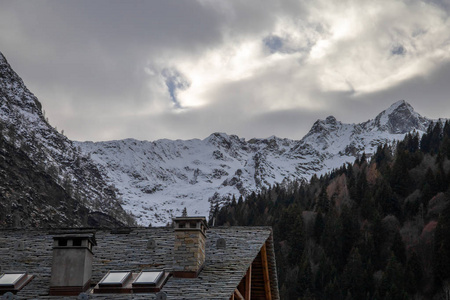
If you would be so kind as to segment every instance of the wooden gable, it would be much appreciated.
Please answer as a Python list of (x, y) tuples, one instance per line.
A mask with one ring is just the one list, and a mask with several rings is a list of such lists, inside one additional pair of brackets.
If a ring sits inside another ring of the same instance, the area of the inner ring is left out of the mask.
[(258, 254), (249, 267), (245, 275), (229, 300), (273, 300), (272, 296), (271, 287), (269, 261), (267, 253), (267, 247), (265, 242)]

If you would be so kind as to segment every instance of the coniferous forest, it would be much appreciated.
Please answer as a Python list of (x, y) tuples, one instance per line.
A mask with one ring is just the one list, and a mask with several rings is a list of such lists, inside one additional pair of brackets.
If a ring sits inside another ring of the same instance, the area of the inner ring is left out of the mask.
[(245, 199), (232, 199), (228, 205), (214, 211), (215, 225), (273, 226), (280, 292), (282, 299), (449, 299), (450, 263), (450, 123), (437, 123), (430, 126), (425, 134), (411, 133), (394, 145), (381, 145), (369, 160), (364, 154), (352, 164), (347, 164), (319, 178), (315, 176), (308, 182), (291, 182), (271, 187), (258, 194), (253, 193)]

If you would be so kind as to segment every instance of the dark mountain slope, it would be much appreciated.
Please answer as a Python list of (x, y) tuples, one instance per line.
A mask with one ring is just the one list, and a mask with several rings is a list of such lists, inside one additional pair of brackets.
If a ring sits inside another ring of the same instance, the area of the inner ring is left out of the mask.
[(2, 137), (0, 137), (0, 180), (1, 184), (0, 189), (0, 227), (29, 227), (84, 226), (88, 225), (88, 209), (81, 205), (81, 201), (75, 199), (61, 186), (41, 167), (35, 164), (26, 154), (23, 150), (14, 147)]
[[(68, 139), (49, 124), (42, 112), (42, 107), (39, 101), (26, 87), (22, 80), (12, 69), (0, 52), (0, 133), (1, 143), (0, 172), (1, 176), (0, 187), (0, 204), (4, 209), (1, 213), (0, 226), (78, 226), (92, 224), (103, 224), (101, 216), (108, 215), (106, 223), (111, 225), (126, 224), (134, 224), (133, 218), (123, 210), (116, 195), (115, 188), (107, 184), (104, 176), (90, 158), (82, 155), (77, 147)], [(96, 216), (94, 220), (90, 221), (89, 215)]]

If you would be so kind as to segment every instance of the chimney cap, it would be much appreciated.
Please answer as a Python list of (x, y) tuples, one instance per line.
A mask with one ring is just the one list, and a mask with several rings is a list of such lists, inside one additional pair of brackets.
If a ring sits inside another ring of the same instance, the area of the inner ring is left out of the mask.
[(206, 217), (202, 216), (186, 216), (184, 217), (177, 217), (173, 218), (173, 221), (192, 221), (196, 220), (198, 221), (202, 221), (206, 223)]
[(53, 236), (53, 239), (56, 240), (61, 240), (78, 239), (89, 240), (94, 246), (98, 246), (97, 245), (94, 233), (83, 233), (79, 234), (70, 233), (66, 234), (62, 234)]
[(179, 217), (173, 218), (174, 225), (175, 229), (175, 231), (187, 231), (198, 230), (205, 234), (205, 231), (209, 228), (206, 221), (206, 217), (201, 216), (198, 216), (194, 217)]

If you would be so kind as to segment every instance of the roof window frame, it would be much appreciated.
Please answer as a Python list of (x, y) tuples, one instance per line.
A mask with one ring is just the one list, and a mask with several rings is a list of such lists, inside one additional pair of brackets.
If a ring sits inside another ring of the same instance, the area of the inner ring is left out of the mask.
[[(34, 277), (33, 275), (29, 275), (27, 271), (3, 271), (5, 272), (1, 272), (0, 279), (0, 295), (1, 295), (7, 292), (11, 292), (15, 294), (29, 283)], [(7, 275), (12, 275), (15, 274), (19, 275), (18, 277), (14, 278), (15, 279), (9, 282), (1, 283), (2, 279)]]
[[(133, 293), (156, 293), (160, 291), (166, 283), (171, 274), (166, 270), (142, 270), (142, 271), (138, 273), (132, 284), (132, 289)], [(146, 272), (158, 273), (158, 274), (153, 282), (138, 282), (139, 278), (145, 273), (148, 273)]]
[[(160, 291), (167, 281), (171, 273), (165, 270), (143, 270), (139, 272), (134, 272), (127, 270), (112, 270), (107, 273), (93, 289), (93, 293), (100, 294), (115, 294), (138, 293), (156, 293)], [(105, 283), (105, 281), (111, 273), (127, 273), (124, 277), (120, 282)], [(154, 280), (155, 281), (147, 281), (139, 282), (139, 278), (147, 273), (147, 272), (158, 273)]]
[[(100, 288), (105, 287), (124, 287), (127, 282), (132, 278), (132, 272), (129, 270), (110, 270), (101, 280), (98, 284)], [(105, 282), (110, 275), (116, 273), (124, 273), (124, 275), (120, 281), (112, 282)]]
[[(136, 286), (148, 286), (146, 285), (153, 286), (157, 286), (163, 278), (165, 274), (165, 271), (163, 270), (158, 271), (150, 270), (140, 271), (136, 278), (132, 283), (133, 287)], [(139, 279), (145, 275), (145, 273), (157, 273), (156, 277), (155, 277), (154, 281), (145, 281), (139, 282)]]

